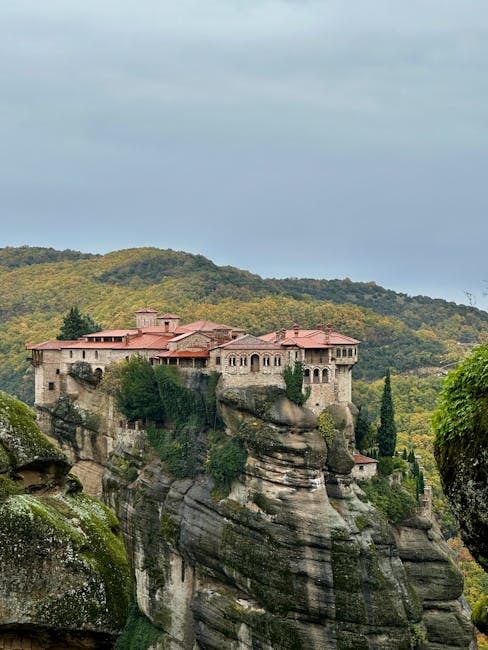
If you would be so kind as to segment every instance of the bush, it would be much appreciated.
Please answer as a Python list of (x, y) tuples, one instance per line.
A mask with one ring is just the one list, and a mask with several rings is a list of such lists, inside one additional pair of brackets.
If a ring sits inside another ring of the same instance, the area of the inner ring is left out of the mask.
[(378, 467), (378, 474), (381, 476), (390, 476), (393, 472), (397, 471), (401, 471), (402, 475), (406, 475), (408, 471), (408, 463), (402, 458), (397, 456), (393, 457), (388, 456), (384, 456), (379, 458)]
[(414, 515), (416, 511), (417, 502), (415, 498), (411, 493), (401, 486), (397, 484), (390, 485), (388, 478), (376, 477), (369, 481), (361, 482), (360, 486), (364, 491), (368, 500), (379, 510), (385, 515), (390, 522), (396, 524)]
[(149, 442), (157, 452), (162, 461), (166, 463), (168, 469), (176, 478), (194, 478), (198, 472), (202, 470), (205, 451), (205, 444), (202, 430), (197, 418), (191, 416), (186, 423), (175, 430), (161, 429), (154, 427), (149, 427), (147, 431)]
[(209, 435), (209, 443), (206, 462), (206, 471), (215, 481), (218, 487), (230, 487), (233, 481), (243, 473), (247, 459), (247, 452), (243, 442), (235, 438), (230, 438), (223, 433), (214, 431)]
[(287, 366), (283, 372), (283, 376), (286, 387), (286, 395), (289, 400), (300, 406), (306, 402), (310, 395), (311, 391), (311, 387), (309, 385), (303, 394), (302, 390), (304, 373), (303, 363), (296, 360), (294, 366)]
[(72, 363), (69, 370), (69, 374), (76, 379), (80, 381), (88, 384), (93, 386), (97, 385), (99, 381), (99, 377), (93, 372), (92, 367), (88, 362), (84, 361), (77, 361)]
[(120, 391), (118, 398), (119, 407), (129, 421), (144, 420), (163, 420), (164, 411), (159, 392), (157, 383), (153, 369), (149, 361), (140, 355), (136, 355), (121, 366)]

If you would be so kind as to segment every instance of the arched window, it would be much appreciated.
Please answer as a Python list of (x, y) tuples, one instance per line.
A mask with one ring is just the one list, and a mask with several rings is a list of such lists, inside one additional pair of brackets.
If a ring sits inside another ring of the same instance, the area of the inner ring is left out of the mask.
[(233, 367), (236, 366), (236, 357), (232, 355), (228, 357), (228, 365)]
[(95, 359), (98, 359), (99, 358), (99, 354), (97, 350), (95, 350)]
[(260, 359), (258, 354), (253, 354), (251, 357), (251, 372), (259, 372), (260, 366)]
[(320, 383), (319, 369), (315, 368), (313, 371), (313, 383), (315, 384)]
[(240, 359), (240, 366), (247, 366), (247, 357), (245, 356), (241, 356)]
[(327, 368), (324, 368), (322, 372), (322, 382), (324, 383), (328, 383), (329, 379), (329, 372)]
[(274, 358), (274, 364), (276, 367), (280, 367), (282, 362), (281, 355), (276, 355)]
[(270, 357), (268, 356), (264, 356), (263, 359), (263, 366), (265, 367), (269, 367), (270, 365)]
[(310, 371), (308, 368), (304, 370), (304, 383), (306, 384), (310, 384)]

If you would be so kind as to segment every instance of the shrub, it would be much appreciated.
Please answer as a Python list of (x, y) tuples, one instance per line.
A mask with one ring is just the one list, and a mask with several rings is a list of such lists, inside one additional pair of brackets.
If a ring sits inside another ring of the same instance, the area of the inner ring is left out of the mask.
[(94, 386), (98, 384), (99, 380), (98, 376), (93, 372), (92, 367), (88, 362), (84, 361), (77, 361), (72, 363), (69, 370), (69, 374), (76, 379), (80, 381), (88, 384)]
[(283, 372), (283, 376), (286, 387), (286, 395), (291, 401), (300, 406), (304, 404), (310, 396), (311, 390), (310, 386), (307, 387), (304, 394), (302, 391), (304, 372), (303, 363), (296, 360), (294, 366), (287, 366)]
[(391, 523), (398, 523), (410, 517), (415, 513), (417, 504), (415, 497), (403, 487), (397, 484), (390, 485), (388, 478), (376, 477), (369, 481), (361, 482), (361, 487), (364, 491), (368, 500), (379, 510), (384, 514)]
[(206, 467), (206, 471), (215, 481), (218, 487), (230, 487), (233, 481), (239, 477), (243, 472), (247, 459), (247, 452), (245, 447), (241, 440), (229, 437), (221, 432), (213, 431), (209, 437), (209, 444), (207, 452)]
[(118, 398), (119, 407), (129, 421), (141, 420), (162, 420), (164, 412), (154, 372), (149, 360), (137, 354), (121, 366), (120, 391)]

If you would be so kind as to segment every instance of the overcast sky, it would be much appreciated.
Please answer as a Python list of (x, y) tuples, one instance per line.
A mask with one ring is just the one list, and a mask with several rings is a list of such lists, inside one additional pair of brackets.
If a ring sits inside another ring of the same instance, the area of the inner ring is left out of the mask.
[(480, 306), (488, 307), (487, 290), (488, 124), (488, 5), (486, 0), (319, 0), (2, 0), (0, 7), (0, 246), (30, 244), (99, 252), (144, 245), (199, 252), (222, 264), (231, 264), (268, 276), (351, 277), (414, 294), (421, 293), (466, 302), (465, 291), (472, 293)]

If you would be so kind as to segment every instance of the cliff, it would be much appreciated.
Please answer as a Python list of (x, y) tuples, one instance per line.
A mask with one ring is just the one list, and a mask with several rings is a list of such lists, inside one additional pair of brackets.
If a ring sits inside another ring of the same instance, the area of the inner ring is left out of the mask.
[(0, 647), (45, 650), (85, 648), (111, 648), (127, 616), (128, 576), (127, 559), (117, 520), (107, 507), (83, 493), (80, 481), (68, 474), (70, 465), (65, 455), (38, 430), (33, 411), (17, 400), (0, 391)]
[(229, 437), (244, 441), (248, 454), (245, 470), (227, 495), (215, 487), (214, 481), (202, 471), (193, 478), (177, 479), (155, 453), (144, 432), (127, 432), (111, 455), (104, 478), (104, 498), (118, 515), (126, 543), (139, 612), (134, 610), (118, 648), (130, 648), (130, 637), (143, 631), (149, 648), (219, 650), (296, 650), (300, 649), (383, 650), (422, 648), (433, 650), (476, 647), (472, 628), (461, 598), (462, 578), (430, 522), (417, 516), (394, 527), (368, 503), (351, 477), (354, 406), (331, 405), (327, 416), (318, 421), (312, 412), (289, 402), (281, 390), (253, 388), (227, 390), (218, 395), (220, 412)]

